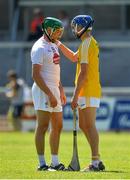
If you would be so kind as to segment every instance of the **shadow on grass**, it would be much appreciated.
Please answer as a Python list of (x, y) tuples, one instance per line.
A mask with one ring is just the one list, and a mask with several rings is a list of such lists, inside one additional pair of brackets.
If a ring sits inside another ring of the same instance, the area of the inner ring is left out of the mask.
[(106, 170), (104, 171), (93, 171), (89, 172), (91, 171), (85, 172), (82, 173), (129, 173), (125, 171), (110, 170)]
[(75, 172), (80, 173), (78, 172), (83, 173), (127, 173), (129, 172), (118, 170), (120, 171), (115, 170), (111, 170), (99, 171), (87, 171), (89, 172), (81, 171), (66, 171), (68, 170), (62, 172), (71, 172), (69, 173)]
[[(117, 171), (117, 170), (105, 170), (105, 171), (102, 171), (102, 172), (106, 172), (106, 173), (127, 173), (126, 171)], [(101, 172), (101, 171), (100, 171)]]

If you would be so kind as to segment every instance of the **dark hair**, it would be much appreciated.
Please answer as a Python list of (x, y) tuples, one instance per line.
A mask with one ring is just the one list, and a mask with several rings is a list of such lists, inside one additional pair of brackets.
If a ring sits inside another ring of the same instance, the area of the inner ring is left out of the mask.
[(10, 77), (18, 79), (16, 78), (18, 77), (16, 72), (13, 70), (9, 70), (7, 74), (8, 79)]

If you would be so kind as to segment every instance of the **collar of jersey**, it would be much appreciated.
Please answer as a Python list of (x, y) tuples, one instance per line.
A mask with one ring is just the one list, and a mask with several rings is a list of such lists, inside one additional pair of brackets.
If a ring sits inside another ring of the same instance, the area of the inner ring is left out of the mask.
[(52, 42), (50, 41), (46, 41), (44, 37), (44, 36), (43, 34), (42, 39), (46, 44), (52, 44)]
[(83, 42), (84, 41), (92, 38), (92, 36), (88, 37), (84, 37), (82, 41)]

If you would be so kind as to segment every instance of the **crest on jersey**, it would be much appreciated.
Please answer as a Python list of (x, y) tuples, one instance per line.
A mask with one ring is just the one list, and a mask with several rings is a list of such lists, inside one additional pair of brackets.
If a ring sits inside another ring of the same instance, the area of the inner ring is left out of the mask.
[(54, 47), (51, 47), (51, 48), (53, 52), (53, 63), (55, 64), (59, 64), (60, 62), (60, 57), (58, 53), (57, 52)]

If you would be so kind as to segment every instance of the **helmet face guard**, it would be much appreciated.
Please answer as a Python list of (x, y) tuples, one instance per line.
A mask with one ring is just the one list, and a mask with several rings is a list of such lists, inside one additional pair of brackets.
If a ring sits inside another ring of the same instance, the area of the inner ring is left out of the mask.
[[(43, 31), (50, 41), (53, 42), (53, 39), (51, 37), (54, 32), (59, 29), (60, 30), (62, 31), (60, 37), (59, 35), (59, 39), (60, 39), (63, 33), (64, 29), (64, 28), (61, 21), (59, 19), (51, 17), (47, 17), (47, 19), (46, 17), (43, 23), (42, 22), (42, 27)], [(51, 33), (49, 35), (47, 31), (48, 27), (49, 28), (51, 29)]]
[(92, 30), (92, 28), (94, 21), (91, 16), (87, 15), (78, 15), (80, 16), (76, 16), (71, 22), (71, 28), (73, 33), (76, 38), (80, 38), (84, 33), (85, 32), (88, 30)]

